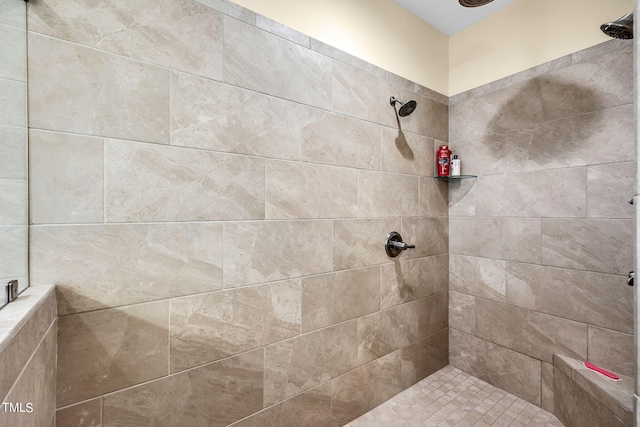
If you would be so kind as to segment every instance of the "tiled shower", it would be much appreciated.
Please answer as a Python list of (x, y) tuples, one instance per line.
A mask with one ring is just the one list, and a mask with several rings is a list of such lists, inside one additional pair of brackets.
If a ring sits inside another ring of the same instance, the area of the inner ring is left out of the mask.
[[(632, 260), (634, 173), (633, 51), (629, 42), (612, 41), (449, 98), (224, 0), (111, 0), (101, 3), (40, 0), (28, 4), (30, 191), (30, 282), (34, 288), (57, 285), (57, 352), (52, 351), (56, 316), (49, 298), (38, 321), (38, 340), (26, 347), (43, 359), (28, 380), (55, 373), (55, 389), (39, 395), (38, 411), (0, 419), (0, 425), (40, 425), (75, 426), (342, 426), (449, 364), (551, 412), (555, 411), (553, 353), (593, 362), (629, 377), (633, 376), (633, 291), (625, 282)], [(434, 179), (435, 149), (446, 143), (463, 159), (463, 172), (478, 178), (448, 183)], [(382, 243), (391, 230), (416, 246), (395, 259), (387, 257)], [(389, 97), (417, 100), (417, 111), (398, 119)], [(0, 383), (7, 391), (23, 377)]]

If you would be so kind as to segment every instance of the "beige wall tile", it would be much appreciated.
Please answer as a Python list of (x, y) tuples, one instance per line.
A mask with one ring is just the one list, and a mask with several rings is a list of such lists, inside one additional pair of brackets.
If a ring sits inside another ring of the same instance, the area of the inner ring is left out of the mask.
[(479, 177), (476, 182), (475, 187), (476, 195), (475, 210), (477, 216), (520, 217), (584, 217), (586, 213), (586, 168), (571, 168), (550, 171), (513, 174)]
[(633, 220), (614, 220), (610, 219), (595, 220), (543, 219), (542, 224), (542, 262), (548, 265), (617, 274), (626, 274), (633, 269)]
[(195, 369), (112, 394), (104, 398), (103, 427), (157, 425), (206, 427), (223, 427), (262, 409), (264, 351), (260, 349)]
[(264, 219), (264, 160), (245, 156), (228, 155), (198, 150), (112, 140), (107, 140), (105, 152), (105, 181), (106, 217), (108, 222), (172, 221)]
[(413, 384), (423, 379), (449, 364), (449, 332), (447, 328), (439, 332), (406, 347), (401, 350), (402, 360), (402, 370), (401, 379), (404, 384)]
[(449, 223), (447, 217), (441, 217), (437, 218), (402, 218), (402, 233), (403, 241), (410, 244), (414, 244), (417, 248), (404, 250), (402, 258), (413, 258), (445, 254), (449, 251), (448, 244), (448, 227)]
[(507, 263), (507, 303), (533, 310), (627, 333), (632, 333), (633, 304), (632, 299), (633, 289), (625, 284), (625, 276), (619, 276), (575, 270), (516, 263)]
[(450, 192), (446, 182), (436, 180), (431, 177), (421, 177), (419, 181), (419, 199), (420, 215), (430, 217), (447, 216), (448, 206), (448, 201)]
[(340, 426), (344, 425), (395, 395), (411, 384), (402, 384), (402, 352), (399, 350), (350, 371), (332, 381), (332, 400), (333, 426)]
[(393, 172), (433, 177), (434, 165), (433, 139), (419, 135), (400, 131), (396, 128), (381, 127), (381, 170), (389, 172)]
[(192, 223), (188, 224), (159, 224), (31, 227), (31, 280), (33, 285), (57, 284), (58, 307), (60, 315), (149, 301), (170, 297), (213, 291), (222, 288), (222, 224)]
[(534, 404), (540, 405), (541, 397), (541, 362), (537, 360), (516, 352), (454, 329), (450, 329), (450, 364), (487, 382)]
[[(571, 167), (632, 160), (634, 123), (632, 105), (618, 107), (541, 123), (509, 133), (513, 136), (522, 133), (521, 137), (512, 137), (505, 148), (507, 152), (507, 172), (516, 172)], [(613, 146), (607, 141), (616, 141)]]
[(171, 372), (175, 372), (213, 361), (295, 336), (300, 333), (301, 281), (287, 281), (283, 282), (208, 294), (201, 294), (170, 301), (170, 354)]
[(458, 292), (502, 302), (506, 302), (506, 261), (457, 255), (450, 255), (450, 279), (449, 283), (450, 289)]
[(17, 81), (4, 79), (0, 78), (0, 107), (0, 125), (7, 126), (11, 126), (24, 128), (26, 124), (27, 120), (25, 113), (27, 106), (26, 83)]
[(169, 138), (169, 70), (51, 38), (29, 32), (29, 127), (168, 144)]
[(357, 348), (356, 321), (354, 320), (274, 344), (265, 348), (265, 376), (264, 405), (269, 406), (331, 379), (357, 366)]
[(449, 327), (474, 335), (475, 335), (476, 299), (475, 296), (465, 294), (454, 291), (449, 291)]
[(83, 3), (74, 4), (61, 0), (44, 0), (28, 8), (28, 24), (31, 31), (82, 44), (159, 65), (164, 67), (186, 71), (215, 79), (222, 79), (222, 22), (220, 13), (194, 2), (185, 0), (138, 0), (135, 4), (122, 0), (108, 0), (95, 5)]
[(612, 427), (626, 427), (624, 423), (594, 398), (581, 388), (573, 381), (556, 368), (554, 371), (554, 413), (563, 424), (568, 427), (577, 427), (589, 425), (594, 425)]
[(601, 404), (624, 422), (628, 426), (633, 426), (633, 380), (621, 374), (618, 382), (611, 381), (600, 374), (588, 369), (582, 365), (573, 372), (572, 381), (597, 400)]
[(262, 411), (237, 423), (233, 424), (234, 427), (294, 426), (317, 427), (331, 427), (331, 382), (327, 382), (321, 385), (304, 392), (297, 396)]
[(207, 79), (175, 72), (171, 76), (171, 141), (173, 145), (244, 154), (287, 159), (298, 159), (302, 135), (302, 128), (314, 114), (314, 110), (298, 104)]
[(407, 89), (403, 88), (401, 91), (401, 99), (406, 102), (410, 100), (415, 100), (417, 104), (416, 110), (410, 115), (400, 119), (400, 124), (403, 130), (445, 141), (449, 139), (449, 118), (448, 105), (435, 100)]
[(384, 247), (384, 240), (390, 232), (400, 230), (401, 224), (400, 219), (357, 219), (353, 220), (337, 220), (333, 222), (333, 270), (343, 270), (385, 263), (391, 260), (386, 254)]
[(102, 398), (98, 398), (61, 409), (56, 412), (56, 427), (102, 427)]
[(300, 153), (302, 161), (376, 170), (380, 169), (380, 127), (375, 124), (338, 114), (328, 113), (316, 110), (303, 127), (303, 136)]
[[(616, 50), (582, 61), (571, 66), (550, 73), (540, 77), (540, 87), (545, 119), (550, 120), (632, 103), (633, 95), (629, 90), (628, 83), (633, 81), (632, 50), (631, 45), (625, 48)], [(608, 76), (605, 78), (597, 78), (593, 76)]]
[(332, 270), (332, 256), (331, 221), (280, 221), (276, 222), (242, 222), (225, 224), (224, 247), (224, 287), (228, 288), (329, 272)]
[(26, 179), (28, 175), (27, 154), (27, 129), (4, 126), (0, 126), (0, 137), (3, 142), (0, 146), (0, 178), (15, 179)]
[[(4, 25), (0, 25), (0, 57), (4, 59), (0, 65), (0, 78), (4, 78), (23, 82), (26, 81), (26, 67), (27, 57), (26, 34), (24, 27), (20, 28)], [(3, 16), (5, 13), (5, 7), (3, 7)]]
[(449, 194), (448, 200), (449, 212), (449, 216), (452, 217), (460, 216), (473, 217), (476, 215), (475, 200), (476, 200), (475, 193), (475, 183), (476, 179), (471, 178), (469, 179), (462, 179), (455, 181), (446, 182)]
[(540, 313), (498, 302), (478, 298), (475, 305), (475, 335), (478, 337), (552, 364), (553, 353), (557, 353), (584, 360), (587, 356), (587, 325), (555, 316)]
[(371, 313), (380, 309), (380, 283), (381, 279), (380, 266), (345, 271), (310, 277), (302, 279), (302, 333), (328, 326)]
[(225, 14), (233, 17), (239, 20), (255, 25), (256, 21), (256, 13), (253, 12), (230, 1), (226, 0), (194, 0), (198, 2), (221, 12)]
[(506, 172), (507, 162), (511, 144), (516, 144), (519, 140), (528, 141), (532, 140), (527, 128), (519, 129), (489, 131), (460, 142), (456, 141), (451, 143), (450, 148), (454, 154), (458, 154), (461, 164), (461, 174), (466, 174), (482, 176), (489, 175), (502, 174)]
[(157, 378), (168, 375), (168, 332), (169, 324), (168, 301), (146, 304), (61, 317), (59, 321), (58, 338), (59, 345), (57, 379), (57, 406), (61, 407)]
[(588, 167), (587, 172), (587, 217), (592, 218), (634, 218), (634, 207), (628, 203), (634, 193), (633, 184), (636, 168), (633, 162), (626, 163), (618, 163), (607, 165), (596, 165)]
[(83, 136), (31, 130), (30, 135), (30, 157), (31, 223), (87, 223), (104, 221), (104, 148), (102, 139)]
[(444, 291), (417, 301), (418, 306), (419, 320), (418, 334), (420, 339), (436, 333), (448, 327), (449, 311), (448, 313), (449, 304), (448, 300), (449, 296), (448, 292)]
[(541, 407), (549, 412), (553, 413), (554, 409), (554, 400), (553, 377), (553, 364), (542, 362), (541, 381), (542, 385), (541, 392)]
[(0, 179), (0, 224), (5, 225), (16, 225), (27, 224), (28, 218), (28, 184), (26, 179)]
[(49, 426), (55, 414), (56, 400), (55, 388), (56, 384), (56, 321), (50, 325), (46, 334), (38, 346), (31, 359), (26, 365), (20, 376), (7, 396), (3, 398), (3, 402), (18, 403), (24, 408), (27, 403), (32, 403), (33, 412), (10, 412), (3, 409), (2, 425), (14, 427)]
[(332, 104), (331, 83), (332, 76), (331, 59), (274, 35), (229, 17), (224, 16), (224, 82), (309, 105), (329, 110)]
[(338, 113), (391, 127), (398, 128), (398, 123), (394, 109), (387, 100), (392, 96), (397, 96), (398, 88), (387, 82), (358, 69), (334, 60), (333, 65), (333, 110)]
[(447, 290), (449, 272), (447, 255), (419, 258), (394, 262), (393, 264), (384, 264), (381, 268), (381, 308), (387, 308)]
[(324, 218), (341, 218), (356, 217), (358, 212), (358, 171), (351, 169), (329, 166), (271, 160), (266, 160), (266, 196), (265, 215), (267, 219)]
[(459, 218), (453, 217), (449, 219), (450, 229), (455, 231), (450, 234), (449, 251), (453, 254), (469, 255), (473, 256), (508, 260), (535, 263), (540, 263), (541, 257), (540, 237), (541, 233), (541, 220), (532, 218)]
[(633, 335), (596, 327), (589, 325), (589, 334), (588, 360), (593, 363), (604, 368), (626, 376), (632, 376), (634, 371), (634, 340)]
[(0, 278), (10, 278), (27, 277), (29, 269), (28, 261), (29, 251), (29, 231), (27, 225), (12, 225), (8, 226), (0, 226), (0, 253), (4, 255), (0, 264)]
[(419, 214), (418, 201), (418, 177), (388, 173), (374, 172), (361, 170), (358, 174), (358, 193), (359, 217), (382, 217), (415, 216)]
[(305, 47), (309, 47), (309, 36), (306, 35), (266, 17), (258, 14), (256, 17), (256, 27), (264, 30)]

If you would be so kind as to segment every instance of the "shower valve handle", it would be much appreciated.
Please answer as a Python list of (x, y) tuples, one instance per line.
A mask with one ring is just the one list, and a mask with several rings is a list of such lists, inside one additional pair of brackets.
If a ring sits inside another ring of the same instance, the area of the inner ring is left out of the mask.
[(404, 243), (400, 234), (394, 231), (389, 233), (386, 239), (385, 244), (385, 250), (388, 256), (393, 257), (397, 257), (403, 250), (415, 248), (415, 245)]
[(415, 248), (415, 245), (409, 244), (402, 242), (391, 241), (390, 244), (399, 249), (402, 250), (410, 249)]

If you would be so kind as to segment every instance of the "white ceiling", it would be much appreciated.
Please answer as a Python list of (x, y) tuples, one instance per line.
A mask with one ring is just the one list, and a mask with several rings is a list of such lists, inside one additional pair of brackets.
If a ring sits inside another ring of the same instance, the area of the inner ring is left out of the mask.
[(470, 8), (461, 6), (458, 0), (394, 0), (399, 4), (441, 32), (449, 36), (479, 21), (505, 7), (515, 2), (517, 0), (495, 0), (487, 5)]

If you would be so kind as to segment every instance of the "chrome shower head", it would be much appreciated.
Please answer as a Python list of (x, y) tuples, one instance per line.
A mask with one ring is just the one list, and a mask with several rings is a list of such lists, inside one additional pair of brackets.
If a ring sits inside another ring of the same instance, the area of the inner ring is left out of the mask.
[(614, 38), (625, 39), (633, 39), (633, 13), (629, 13), (618, 19), (618, 20), (601, 25), (600, 29), (607, 35)]
[(401, 106), (397, 114), (401, 117), (405, 117), (409, 115), (416, 109), (417, 105), (416, 101), (412, 100), (405, 102), (392, 96), (390, 99), (390, 104), (395, 107), (396, 102), (400, 104)]
[(494, 0), (459, 0), (459, 2), (462, 6), (469, 7), (476, 7), (485, 5), (493, 1)]

